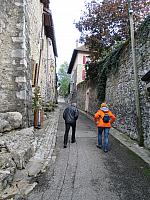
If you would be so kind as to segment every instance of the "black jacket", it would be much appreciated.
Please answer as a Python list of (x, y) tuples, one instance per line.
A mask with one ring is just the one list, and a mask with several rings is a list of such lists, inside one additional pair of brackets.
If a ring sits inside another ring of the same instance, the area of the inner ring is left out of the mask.
[(63, 113), (63, 119), (65, 120), (65, 124), (66, 123), (74, 124), (78, 118), (79, 112), (77, 108), (73, 106), (70, 106), (66, 108)]

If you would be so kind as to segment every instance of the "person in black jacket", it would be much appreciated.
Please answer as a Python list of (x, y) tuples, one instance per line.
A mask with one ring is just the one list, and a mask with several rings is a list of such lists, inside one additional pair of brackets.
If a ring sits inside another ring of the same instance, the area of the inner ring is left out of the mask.
[(79, 112), (76, 106), (76, 103), (73, 103), (65, 109), (63, 113), (63, 118), (65, 121), (65, 127), (64, 142), (64, 148), (68, 147), (67, 146), (68, 138), (69, 131), (71, 126), (72, 128), (72, 134), (71, 143), (75, 143), (75, 137), (76, 125), (76, 121), (78, 118)]

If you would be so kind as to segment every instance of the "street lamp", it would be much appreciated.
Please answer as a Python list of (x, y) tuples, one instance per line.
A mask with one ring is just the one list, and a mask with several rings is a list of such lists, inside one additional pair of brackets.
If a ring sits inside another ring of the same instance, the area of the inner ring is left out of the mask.
[(139, 86), (138, 79), (138, 73), (136, 63), (135, 48), (134, 31), (134, 26), (133, 15), (132, 0), (128, 0), (129, 17), (130, 25), (131, 44), (132, 54), (133, 65), (134, 73), (134, 78), (135, 94), (135, 100), (136, 110), (137, 122), (137, 126), (138, 138), (139, 136), (138, 141), (140, 146), (143, 146), (143, 141), (144, 143), (143, 136), (143, 132), (141, 118), (140, 102), (139, 93), (139, 88), (138, 84)]

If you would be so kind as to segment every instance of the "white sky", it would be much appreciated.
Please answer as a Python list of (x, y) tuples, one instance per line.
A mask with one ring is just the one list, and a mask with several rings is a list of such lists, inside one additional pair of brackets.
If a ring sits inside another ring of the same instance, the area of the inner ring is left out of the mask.
[(64, 61), (67, 61), (69, 65), (71, 58), (74, 48), (76, 48), (76, 40), (79, 39), (80, 35), (80, 34), (73, 23), (75, 21), (73, 20), (78, 21), (80, 16), (81, 16), (81, 10), (84, 10), (84, 1), (86, 0), (51, 0), (50, 3), (50, 7), (52, 11), (52, 13), (54, 24), (55, 33), (57, 49), (58, 53), (57, 64), (57, 69), (58, 69), (60, 65), (64, 63)]

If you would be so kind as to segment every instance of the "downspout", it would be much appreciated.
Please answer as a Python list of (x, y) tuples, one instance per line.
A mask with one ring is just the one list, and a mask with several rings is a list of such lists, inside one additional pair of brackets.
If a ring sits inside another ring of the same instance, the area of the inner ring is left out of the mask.
[[(41, 128), (43, 121), (43, 113), (42, 109), (38, 109), (34, 111), (34, 127), (37, 128)], [(36, 79), (35, 84), (35, 89), (38, 85), (39, 74), (41, 62), (42, 52), (43, 47), (43, 43), (41, 47), (40, 45), (40, 53), (39, 57), (38, 70)], [(44, 14), (42, 14), (42, 23), (41, 32), (41, 36), (40, 40), (43, 36), (43, 32), (44, 20)]]
[[(40, 69), (41, 61), (42, 54), (42, 50), (43, 50), (41, 46), (40, 48), (40, 53), (39, 57), (38, 70), (36, 79), (35, 86), (38, 86), (39, 73)], [(44, 20), (44, 14), (42, 14), (42, 21), (41, 34), (41, 38), (43, 38), (43, 34)]]
[(47, 59), (46, 72), (46, 96), (45, 99), (47, 103), (48, 97), (48, 66), (49, 62), (48, 55), (49, 57), (48, 50), (48, 38), (46, 38), (47, 44)]

